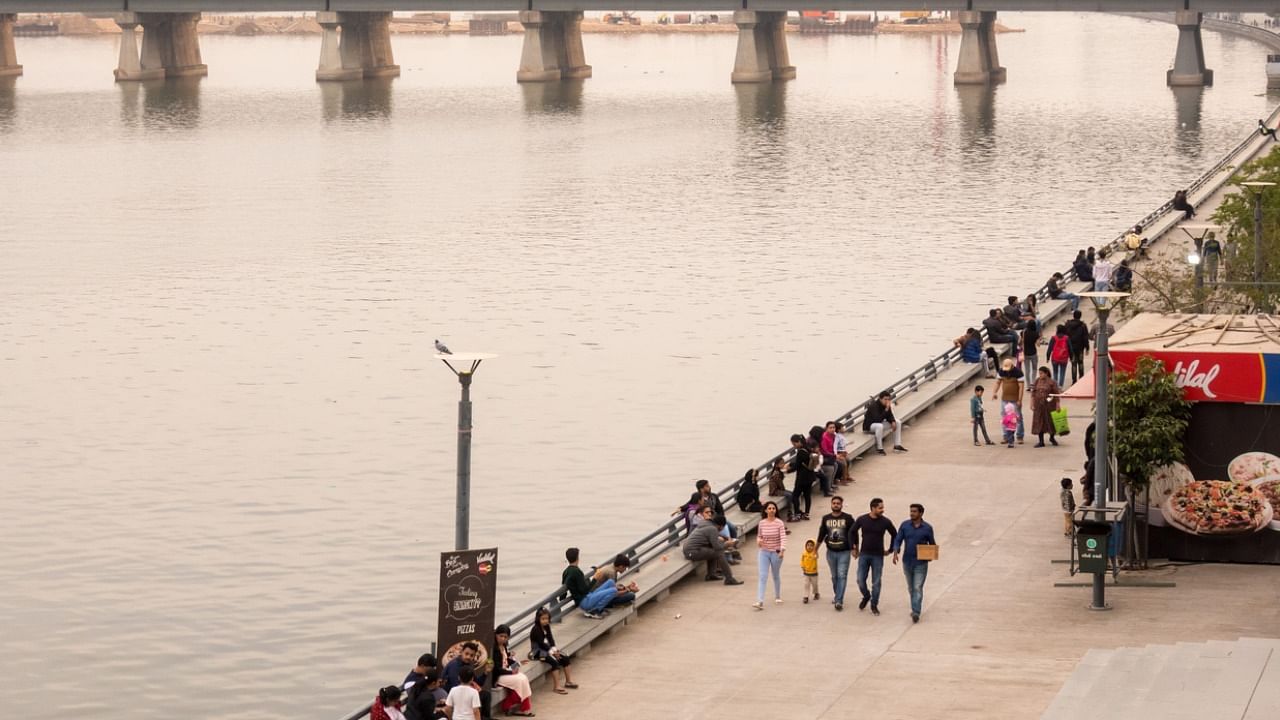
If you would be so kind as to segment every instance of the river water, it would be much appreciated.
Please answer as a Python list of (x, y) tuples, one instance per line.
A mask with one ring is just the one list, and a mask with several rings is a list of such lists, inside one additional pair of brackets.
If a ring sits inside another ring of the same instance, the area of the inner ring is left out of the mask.
[(1106, 241), (1214, 162), (1269, 112), (1261, 47), (1205, 32), (1215, 87), (1173, 92), (1163, 84), (1177, 35), (1172, 26), (1097, 15), (1002, 15), (1026, 33), (998, 37), (1010, 81), (996, 90), (951, 87), (959, 37), (789, 37), (799, 79), (778, 88), (730, 86), (734, 36), (586, 36), (594, 78), (582, 84), (516, 86), (520, 38), (393, 38), (403, 77), (383, 84), (314, 84), (319, 38), (205, 38), (206, 80), (113, 86), (114, 39), (21, 38), (26, 76), (0, 88), (0, 479), (0, 701), (6, 716), (288, 718), (332, 717), (400, 677), (433, 635), (438, 552), (451, 546), (457, 381), (430, 355), (437, 336), (457, 350), (499, 352), (477, 375), (472, 545), (501, 547), (500, 617), (524, 606), (556, 584), (567, 544), (597, 561), (657, 524), (700, 476), (722, 485), (784, 445), (787, 436), (846, 409), (925, 359), (1008, 292), (1027, 293), (1084, 246)]

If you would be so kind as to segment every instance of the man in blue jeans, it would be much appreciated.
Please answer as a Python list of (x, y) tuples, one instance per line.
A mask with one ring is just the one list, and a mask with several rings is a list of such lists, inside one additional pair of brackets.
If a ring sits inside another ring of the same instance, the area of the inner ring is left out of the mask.
[[(883, 564), (883, 558), (887, 553), (884, 537), (887, 532), (891, 538), (896, 537), (897, 532), (894, 524), (884, 514), (884, 504), (882, 498), (873, 498), (870, 502), (869, 513), (860, 516), (854, 521), (853, 542), (853, 553), (857, 560), (856, 581), (862, 596), (858, 610), (863, 610), (870, 604), (872, 615), (880, 616), (878, 606), (880, 595)], [(871, 586), (869, 590), (867, 583), (868, 574), (871, 574)]]
[(911, 616), (914, 623), (918, 623), (922, 610), (923, 590), (928, 570), (928, 561), (920, 561), (917, 556), (917, 549), (920, 544), (936, 544), (932, 526), (923, 520), (924, 506), (914, 502), (910, 507), (910, 519), (901, 524), (892, 542), (893, 562), (898, 564), (900, 552), (911, 601)]
[(853, 517), (842, 512), (843, 500), (839, 495), (831, 499), (832, 512), (821, 517), (817, 540), (818, 547), (822, 545), (825, 540), (827, 560), (832, 579), (833, 595), (832, 601), (837, 611), (842, 611), (853, 544), (852, 532), (853, 526)]

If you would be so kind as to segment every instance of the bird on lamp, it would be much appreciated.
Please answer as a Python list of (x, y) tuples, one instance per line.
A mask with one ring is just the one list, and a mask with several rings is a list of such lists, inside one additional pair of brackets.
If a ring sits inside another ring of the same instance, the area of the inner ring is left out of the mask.
[(438, 353), (448, 355), (454, 354), (447, 346), (437, 339), (434, 342), (434, 346)]

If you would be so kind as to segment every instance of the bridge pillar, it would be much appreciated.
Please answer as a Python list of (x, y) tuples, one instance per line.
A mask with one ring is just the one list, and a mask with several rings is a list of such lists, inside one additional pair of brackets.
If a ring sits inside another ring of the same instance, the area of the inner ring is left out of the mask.
[(519, 18), (525, 30), (525, 34), (520, 64), (517, 73), (517, 81), (521, 83), (544, 82), (592, 77), (592, 67), (586, 63), (581, 34), (582, 11), (520, 11)]
[(1207, 86), (1213, 84), (1213, 71), (1205, 67), (1204, 56), (1200, 25), (1202, 16), (1200, 12), (1180, 10), (1176, 12), (1175, 21), (1178, 27), (1179, 35), (1173, 68), (1167, 72), (1166, 82), (1170, 86)]
[(992, 11), (960, 11), (956, 14), (962, 29), (962, 35), (958, 61), (953, 80), (953, 85), (988, 85), (1003, 82), (1007, 76), (1006, 69), (999, 65), (994, 29), (996, 13)]
[(23, 75), (23, 67), (17, 63), (16, 49), (13, 32), (13, 28), (16, 22), (16, 14), (7, 14), (0, 14), (0, 77), (11, 77)]
[(790, 64), (789, 55), (785, 34), (787, 11), (734, 11), (734, 21), (739, 30), (738, 43), (734, 69), (731, 75), (731, 83), (768, 83), (778, 80), (792, 79), (796, 77), (796, 68)]
[[(338, 80), (362, 78), (397, 77), (402, 73), (394, 61), (389, 28), (392, 12), (362, 12), (338, 12), (335, 19), (331, 13), (322, 13), (330, 27), (321, 26), (325, 31), (322, 39), (321, 60), (317, 72), (317, 80)], [(332, 45), (337, 28), (334, 23), (342, 29), (337, 38), (337, 62), (332, 56)]]
[[(126, 12), (118, 15), (116, 21), (122, 30), (119, 60), (115, 75), (117, 81), (134, 81), (176, 77), (204, 76), (208, 74), (207, 66), (202, 61), (197, 31), (200, 13), (142, 13)], [(136, 30), (139, 24), (144, 30), (140, 52), (136, 38)]]
[(1007, 78), (1007, 69), (999, 64), (998, 49), (995, 35), (996, 11), (982, 11), (982, 24), (987, 40), (986, 47), (990, 63), (991, 83), (1004, 83)]
[(358, 66), (348, 68), (344, 66), (340, 46), (340, 23), (337, 12), (319, 11), (316, 15), (317, 21), (322, 29), (322, 42), (319, 61), (316, 73), (316, 81), (350, 80), (363, 78), (363, 69)]

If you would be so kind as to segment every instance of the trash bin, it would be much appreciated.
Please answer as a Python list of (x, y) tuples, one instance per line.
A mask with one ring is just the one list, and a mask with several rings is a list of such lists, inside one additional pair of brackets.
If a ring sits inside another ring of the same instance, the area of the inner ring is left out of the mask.
[(1106, 573), (1108, 569), (1108, 543), (1112, 528), (1109, 522), (1087, 521), (1076, 522), (1077, 529), (1076, 536), (1079, 571), (1083, 573)]

